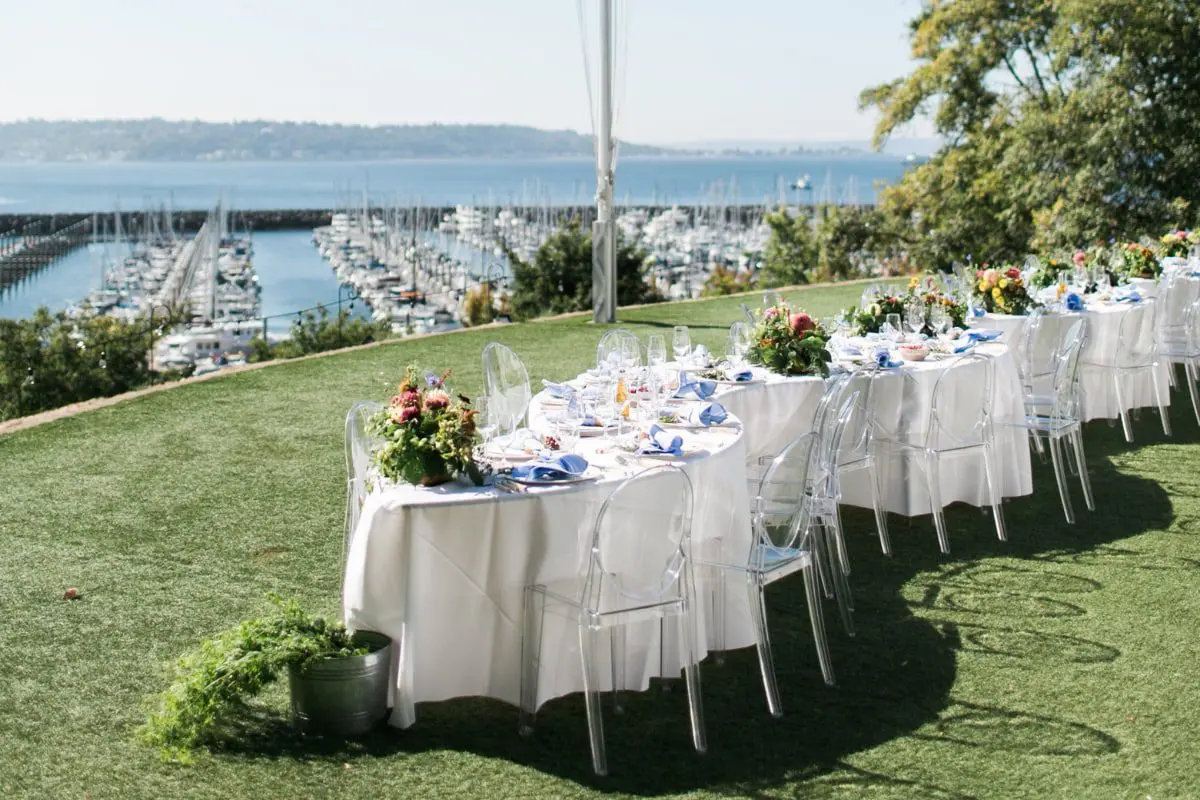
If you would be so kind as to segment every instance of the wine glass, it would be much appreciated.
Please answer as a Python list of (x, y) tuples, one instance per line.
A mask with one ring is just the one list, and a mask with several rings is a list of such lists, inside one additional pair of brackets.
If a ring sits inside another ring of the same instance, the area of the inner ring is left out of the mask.
[(945, 306), (940, 303), (936, 303), (929, 309), (929, 323), (935, 335), (939, 338), (944, 337), (951, 325), (952, 321), (949, 312)]
[(677, 362), (682, 363), (691, 352), (692, 348), (690, 333), (687, 326), (675, 326), (673, 333), (673, 351)]
[(744, 330), (746, 326), (741, 322), (735, 322), (730, 327), (726, 343), (725, 353), (726, 359), (730, 364), (735, 367), (740, 366), (745, 354), (745, 349), (744, 345), (745, 337)]
[(766, 308), (779, 306), (782, 301), (780, 294), (774, 290), (765, 290), (763, 297), (763, 306)]
[(919, 335), (925, 325), (926, 319), (926, 312), (925, 303), (920, 300), (912, 300), (905, 304), (905, 321), (909, 329), (915, 337)]
[(648, 337), (647, 344), (647, 365), (654, 368), (662, 367), (666, 362), (666, 350), (665, 339), (662, 334), (652, 334)]
[(901, 315), (897, 313), (890, 313), (885, 316), (885, 321), (883, 325), (884, 333), (885, 337), (892, 341), (898, 341), (903, 332), (901, 321)]

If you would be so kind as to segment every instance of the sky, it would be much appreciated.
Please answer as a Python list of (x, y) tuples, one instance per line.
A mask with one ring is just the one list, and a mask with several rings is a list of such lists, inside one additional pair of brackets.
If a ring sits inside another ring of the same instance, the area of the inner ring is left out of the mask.
[[(0, 50), (0, 120), (164, 117), (218, 121), (261, 119), (373, 124), (504, 123), (592, 132), (577, 0), (206, 0), (202, 4), (171, 0), (56, 0), (51, 2), (0, 1), (5, 43)], [(858, 91), (908, 72), (907, 21), (919, 11), (921, 0), (620, 0), (617, 136), (640, 143), (861, 141), (870, 138), (876, 116), (857, 110)], [(592, 60), (596, 60), (598, 0), (582, 0)], [(921, 121), (899, 135), (925, 137), (931, 129)]]

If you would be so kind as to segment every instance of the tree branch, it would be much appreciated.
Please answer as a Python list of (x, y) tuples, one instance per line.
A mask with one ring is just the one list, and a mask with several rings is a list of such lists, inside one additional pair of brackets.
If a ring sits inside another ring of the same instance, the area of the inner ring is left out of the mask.
[(1023, 49), (1030, 61), (1034, 74), (1041, 91), (1044, 104), (1049, 98), (1049, 94), (1039, 69), (1036, 58), (1030, 46), (1027, 41), (1023, 41), (1022, 44)]
[(1029, 88), (1017, 73), (1013, 64), (1007, 52), (1003, 57), (1003, 60), (1010, 74), (1020, 87), (1029, 94)]

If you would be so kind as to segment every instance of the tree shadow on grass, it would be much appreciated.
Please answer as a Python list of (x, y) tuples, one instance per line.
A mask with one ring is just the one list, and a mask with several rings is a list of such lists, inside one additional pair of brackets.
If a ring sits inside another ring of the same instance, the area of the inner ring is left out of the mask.
[[(768, 613), (785, 714), (780, 720), (768, 716), (753, 649), (730, 652), (723, 666), (707, 661), (701, 673), (709, 752), (701, 757), (691, 749), (685, 693), (679, 681), (655, 682), (648, 692), (626, 694), (626, 712), (618, 717), (604, 704), (610, 778), (592, 774), (583, 700), (578, 694), (549, 702), (540, 710), (533, 736), (517, 736), (517, 709), (496, 701), (472, 698), (420, 705), (418, 725), (407, 731), (381, 730), (357, 741), (324, 740), (295, 734), (281, 716), (261, 719), (224, 749), (232, 757), (343, 761), (447, 750), (506, 760), (601, 791), (643, 795), (698, 791), (753, 797), (789, 784), (811, 797), (844, 796), (857, 792), (873, 796), (965, 797), (948, 789), (853, 769), (843, 758), (900, 737), (913, 736), (958, 747), (1067, 758), (1104, 756), (1120, 750), (1115, 737), (1077, 721), (970, 703), (952, 696), (958, 652), (969, 651), (1000, 659), (1058, 659), (1067, 663), (1106, 663), (1121, 657), (1113, 644), (1037, 631), (1037, 617), (1083, 614), (1077, 598), (1103, 588), (1098, 581), (1061, 571), (1060, 564), (1137, 563), (1137, 549), (1113, 544), (1144, 531), (1166, 529), (1173, 521), (1170, 497), (1156, 482), (1120, 472), (1110, 459), (1130, 450), (1119, 433), (1102, 424), (1087, 426), (1088, 461), (1099, 509), (1093, 514), (1080, 507), (1077, 526), (1064, 524), (1051, 468), (1034, 460), (1034, 495), (1005, 504), (1010, 542), (996, 541), (991, 520), (974, 508), (959, 505), (947, 510), (953, 556), (939, 555), (930, 518), (890, 518), (895, 555), (890, 559), (880, 556), (869, 511), (845, 509), (858, 633), (852, 640), (842, 633), (832, 601), (825, 606), (838, 686), (824, 686), (814, 652), (801, 580), (782, 581), (768, 590)], [(1154, 439), (1145, 420), (1137, 428), (1143, 444), (1197, 441), (1196, 425), (1182, 425), (1173, 440)], [(1158, 559), (1156, 569), (1195, 569), (1192, 562)], [(996, 555), (1024, 561), (1019, 565), (980, 561)]]

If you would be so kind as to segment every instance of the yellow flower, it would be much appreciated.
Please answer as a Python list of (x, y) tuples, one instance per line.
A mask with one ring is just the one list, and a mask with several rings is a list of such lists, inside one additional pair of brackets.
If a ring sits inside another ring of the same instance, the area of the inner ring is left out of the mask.
[(1008, 283), (1008, 278), (1001, 278), (998, 283), (998, 288), (1003, 289), (1007, 287)]
[(991, 293), (993, 298), (998, 301), (1000, 301), (1003, 295), (999, 287), (997, 287), (992, 289)]
[(988, 287), (987, 282), (981, 280), (978, 285), (978, 289), (981, 293), (987, 291)]
[(919, 285), (919, 279), (915, 276), (909, 278), (908, 284), (908, 288), (913, 289), (917, 288)]

